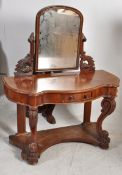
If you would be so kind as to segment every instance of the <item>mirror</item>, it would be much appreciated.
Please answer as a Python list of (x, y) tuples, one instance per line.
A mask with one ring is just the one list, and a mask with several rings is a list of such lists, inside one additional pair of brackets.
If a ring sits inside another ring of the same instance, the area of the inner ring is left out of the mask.
[(50, 8), (40, 15), (39, 20), (38, 26), (39, 28), (38, 33), (39, 31), (39, 36), (37, 53), (37, 60), (38, 58), (37, 65), (37, 70), (51, 70), (68, 69), (77, 68), (79, 63), (79, 41), (80, 25), (81, 23), (79, 14), (69, 8), (70, 9), (62, 8)]

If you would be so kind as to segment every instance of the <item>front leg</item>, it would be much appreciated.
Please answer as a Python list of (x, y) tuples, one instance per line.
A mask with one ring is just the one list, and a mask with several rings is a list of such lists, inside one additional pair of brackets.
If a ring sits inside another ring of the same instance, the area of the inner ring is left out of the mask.
[(26, 132), (26, 106), (18, 104), (17, 105), (17, 134), (21, 134)]
[(116, 106), (115, 97), (111, 97), (113, 96), (109, 97), (104, 97), (104, 98), (101, 103), (102, 108), (101, 113), (101, 114), (98, 119), (97, 121), (96, 130), (97, 128), (98, 137), (99, 143), (100, 141), (99, 145), (101, 148), (106, 149), (109, 147), (110, 138), (107, 136), (109, 135), (107, 131), (103, 130), (102, 129), (102, 124), (104, 119), (113, 112), (114, 112)]
[(21, 155), (24, 160), (28, 160), (26, 161), (30, 164), (36, 164), (38, 161), (39, 155), (40, 157), (39, 153), (37, 141), (37, 129), (38, 113), (38, 109), (36, 106), (35, 108), (29, 107), (29, 122), (31, 133), (31, 137), (30, 135), (28, 142), (27, 140), (27, 145), (23, 147), (25, 148), (22, 149), (22, 151)]

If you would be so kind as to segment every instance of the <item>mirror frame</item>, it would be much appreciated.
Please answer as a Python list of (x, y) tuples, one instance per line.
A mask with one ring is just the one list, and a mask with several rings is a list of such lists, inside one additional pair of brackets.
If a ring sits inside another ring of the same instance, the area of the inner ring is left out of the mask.
[[(79, 68), (79, 60), (80, 56), (83, 52), (83, 46), (82, 35), (83, 21), (83, 17), (82, 13), (78, 10), (72, 7), (60, 5), (55, 5), (57, 6), (49, 6), (44, 8), (39, 11), (38, 12), (36, 16), (36, 20), (35, 35), (35, 47), (34, 64), (34, 73), (48, 72), (55, 71), (71, 70), (75, 70)], [(39, 44), (40, 40), (39, 42), (40, 34), (40, 16), (44, 14), (47, 11), (51, 9), (55, 11), (59, 9), (61, 9), (62, 8), (66, 10), (70, 10), (74, 12), (79, 15), (80, 21), (79, 31), (78, 38), (78, 47), (77, 51), (76, 66), (71, 68), (64, 68), (48, 69), (38, 69), (38, 59), (39, 53), (38, 55), (39, 48)]]

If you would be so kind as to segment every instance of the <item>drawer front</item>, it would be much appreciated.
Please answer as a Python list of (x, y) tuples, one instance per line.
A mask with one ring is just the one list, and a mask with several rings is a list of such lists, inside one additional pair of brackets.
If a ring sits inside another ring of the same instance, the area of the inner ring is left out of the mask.
[(71, 94), (62, 94), (62, 103), (69, 103), (76, 102), (80, 102), (91, 99), (92, 95), (91, 97), (91, 92), (85, 92), (85, 93)]
[[(39, 100), (38, 103), (45, 103), (43, 104), (49, 103), (47, 104), (54, 103), (54, 104), (61, 103), (69, 103), (78, 102), (82, 102), (92, 99), (92, 93), (90, 92), (84, 92), (80, 93), (56, 93), (52, 94), (54, 93), (48, 94), (44, 94), (44, 95), (43, 97), (38, 99)], [(40, 100), (41, 98), (41, 102)]]

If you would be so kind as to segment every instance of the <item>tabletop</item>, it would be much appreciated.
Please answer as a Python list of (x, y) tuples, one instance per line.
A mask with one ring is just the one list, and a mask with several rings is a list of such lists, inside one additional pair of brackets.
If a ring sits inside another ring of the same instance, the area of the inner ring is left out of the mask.
[(23, 77), (4, 77), (3, 80), (4, 84), (10, 89), (12, 89), (20, 93), (29, 94), (29, 93), (34, 94), (50, 91), (51, 92), (60, 92), (58, 91), (65, 92), (74, 92), (72, 91), (78, 92), (82, 90), (82, 91), (86, 91), (88, 90), (106, 86), (117, 87), (119, 86), (119, 78), (112, 74), (102, 70), (97, 70), (97, 71), (89, 73), (71, 73), (63, 74), (43, 75), (22, 76)]

